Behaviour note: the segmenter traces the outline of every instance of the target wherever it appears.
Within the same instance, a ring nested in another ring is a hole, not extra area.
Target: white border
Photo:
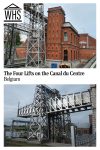
[[[1,99],[0,108],[0,115],[1,113],[0,122],[0,134],[1,132],[0,141],[0,148],[3,149],[6,147],[3,147],[3,111],[4,106],[3,105],[4,95],[4,91],[3,87],[5,83],[3,81],[3,70],[4,72],[3,63],[3,51],[2,53],[3,47],[3,9],[7,6],[13,2],[13,3],[18,4],[18,6],[22,5],[22,3],[32,3],[36,2],[51,3],[95,3],[97,4],[96,13],[96,24],[97,24],[96,28],[97,36],[96,35],[97,43],[97,68],[95,69],[80,69],[79,70],[80,71],[84,71],[86,75],[83,77],[46,77],[34,77],[30,80],[31,79],[26,80],[25,76],[20,83],[13,83],[16,84],[53,84],[97,84],[97,144],[98,144],[96,148],[99,148],[100,144],[99,138],[100,134],[100,116],[99,118],[100,110],[99,108],[100,104],[100,4],[99,0],[62,0],[41,0],[28,0],[30,1],[25,0],[21,1],[22,0],[4,0],[0,0],[0,39],[1,37],[0,44],[1,51],[0,58],[0,95]],[[42,148],[44,149],[51,148],[49,147],[45,147],[47,148]],[[39,69],[35,69],[36,71],[41,70]],[[92,148],[90,147],[86,147],[87,149]],[[70,70],[77,70],[79,69],[72,69]],[[18,147],[13,147],[16,149],[18,149]],[[21,69],[17,69],[20,71],[23,70]],[[7,149],[12,149],[8,147]],[[62,149],[60,148],[55,148],[58,149]],[[49,70],[51,69],[47,69],[45,70]],[[26,69],[22,69],[24,70],[26,70]],[[34,147],[30,148],[33,149],[33,148]],[[11,70],[13,70],[12,68]],[[34,70],[33,68],[32,70]],[[10,84],[9,82],[8,84]],[[58,70],[59,72],[59,69]],[[21,147],[20,148],[21,150]],[[27,147],[26,148],[27,150]],[[39,147],[38,148],[39,150]]]

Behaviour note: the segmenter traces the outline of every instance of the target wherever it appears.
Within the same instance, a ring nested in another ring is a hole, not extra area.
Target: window
[[[72,42],[72,32],[71,34],[71,44]]]
[[[67,32],[64,32],[64,41],[68,41],[68,36]]]
[[[77,44],[77,36],[76,38],[76,46]]]
[[[74,53],[74,61],[76,59],[75,54],[75,50]]]
[[[76,43],[76,36],[74,34],[74,46]]]
[[[71,51],[71,62],[72,60],[72,49]]]
[[[64,50],[64,61],[68,61],[68,51],[66,50]]]
[[[79,50],[78,52],[78,60],[79,58]]]
[[[77,58],[77,50],[76,52],[76,60]]]

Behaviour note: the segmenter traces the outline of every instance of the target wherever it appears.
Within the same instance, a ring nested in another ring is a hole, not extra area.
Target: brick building
[[[62,26],[62,37],[61,41],[62,47],[62,61],[68,61],[79,60],[79,36],[77,31],[72,25],[70,22],[65,22]],[[67,56],[66,58],[66,54],[67,52]]]
[[[19,47],[17,48],[16,49],[16,57],[20,59],[25,59],[26,57],[26,52],[27,48],[25,47]]]
[[[62,56],[62,47],[61,43],[62,35],[62,25],[64,24],[65,20],[65,14],[64,10],[60,7],[55,7],[57,8],[49,8],[48,11],[48,16],[47,31],[47,40],[46,55],[47,65],[50,66],[52,64],[61,62]],[[66,55],[67,57],[67,54]]]
[[[77,66],[80,62],[81,59],[83,59],[87,60],[93,57],[96,53],[96,39],[93,38],[87,34],[78,34],[78,32],[73,26],[70,22],[65,22],[65,13],[61,6],[57,7],[49,8],[48,11],[48,16],[47,31],[46,50],[46,55],[47,65],[50,67],[59,67],[59,65],[63,63],[67,64],[66,63],[73,67]]]
[[[77,128],[77,134],[80,135],[86,134],[90,134],[89,129],[90,128]]]
[[[65,22],[65,13],[61,6],[57,7],[51,8],[48,9],[48,15],[47,32],[47,39],[46,56],[47,64],[49,67],[53,67],[54,64],[58,64],[56,65],[58,66],[63,62],[67,61],[68,62],[75,60],[79,60],[79,35],[76,29],[74,28],[70,22]]]
[[[65,13],[61,6],[57,7],[49,8],[48,11],[48,21],[45,29],[45,33],[46,51],[46,66],[54,68],[58,67],[62,64],[67,64],[71,67],[77,67],[80,63],[80,62],[89,60],[90,59],[95,55],[96,55],[96,39],[92,37],[88,34],[79,34],[78,32],[73,26],[70,22],[65,22]],[[27,43],[25,41],[24,47],[23,45],[16,49],[17,56],[20,58],[25,58],[26,56]]]
[[[85,60],[92,58],[95,54],[96,56],[96,39],[92,37],[88,34],[79,34],[80,38],[79,38],[80,52],[80,59],[87,59]]]

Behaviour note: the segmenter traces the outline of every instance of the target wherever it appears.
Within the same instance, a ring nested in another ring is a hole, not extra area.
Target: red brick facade
[[[77,134],[81,135],[85,134],[89,134],[90,133],[90,129],[88,128],[77,128]]]
[[[78,60],[79,58],[79,36],[77,32],[72,25],[68,22],[66,24],[65,22],[62,28],[62,36],[61,41],[62,47],[61,51],[62,49],[62,60],[65,61],[63,60],[68,61]],[[64,41],[64,33],[67,33],[68,39],[67,41]],[[67,57],[65,56],[64,55],[64,51],[67,51],[68,55],[68,58],[67,59],[63,57]]]
[[[78,33],[74,27],[68,22],[65,22],[65,14],[62,8],[60,7],[57,7],[53,8],[49,8],[48,11],[48,16],[47,33],[47,38],[46,57],[47,55],[46,59],[49,60],[56,60],[67,61],[78,60],[79,58],[79,37]],[[66,34],[66,38],[68,39],[64,39],[64,34]]]
[[[60,63],[64,61],[68,61],[70,62],[76,60],[85,59],[89,59],[95,55],[96,53],[96,39],[95,39],[87,34],[78,34],[77,30],[74,28],[70,22],[65,22],[65,13],[61,6],[57,7],[51,8],[48,9],[48,22],[45,29],[46,30],[45,34],[46,44],[46,58],[47,62],[51,60],[51,64],[54,61],[59,61]],[[26,57],[26,48],[23,48],[23,46],[20,48],[16,48],[17,56],[21,58]],[[25,46],[27,42],[26,40],[25,44]]]
[[[62,55],[61,44],[62,28],[61,28],[64,22],[65,22],[64,11],[60,8],[62,7],[58,7],[56,8],[52,8],[48,9],[48,17],[47,32],[47,41],[46,54],[47,58],[46,56],[47,59],[60,60],[62,59]]]
[[[96,53],[96,39],[95,39],[87,34],[78,34],[77,30],[70,24],[72,23],[66,22],[65,21],[65,14],[63,9],[61,8],[63,7],[55,7],[53,8],[49,8],[48,11],[48,16],[47,33],[47,41],[46,46],[47,44],[46,51],[46,58],[47,60],[51,60],[70,61],[78,60],[83,59],[89,59],[95,55]],[[64,34],[68,34],[66,36],[67,39],[64,40]]]
[[[87,34],[80,34],[79,42],[80,46],[80,58],[83,59],[89,59],[92,58],[95,54],[96,56],[96,39],[95,39]]]
[[[96,50],[94,49],[80,48],[80,58],[83,59],[89,59],[93,57],[95,54],[96,56]]]
[[[92,37],[87,34],[79,34],[80,38],[79,39],[80,48],[87,48],[96,49],[96,39]]]
[[[26,48],[24,47],[18,47],[20,48],[16,48],[16,56],[21,59],[26,58]]]

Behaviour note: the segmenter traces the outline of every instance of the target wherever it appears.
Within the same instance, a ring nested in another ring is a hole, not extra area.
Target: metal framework
[[[24,6],[24,21],[23,23],[15,24],[4,24],[4,56],[5,60],[4,63],[5,67],[12,67],[16,66],[16,61],[13,60],[16,59],[15,53],[16,55],[16,32],[19,31],[19,33],[25,34],[27,36],[26,45],[26,60],[24,60],[24,65],[27,67],[31,66],[32,67],[43,67],[43,66],[45,63],[45,24],[47,21],[46,17],[44,15],[44,7],[42,3],[25,3]],[[21,64],[21,63],[19,59],[18,59],[17,64],[20,68]],[[19,60],[19,65],[18,63]]]
[[[27,55],[26,62],[26,67],[29,66],[39,67],[39,66],[43,65],[45,58],[45,28],[44,11],[44,7],[42,3],[40,5],[40,3],[38,4],[24,4],[25,15],[26,17],[29,13],[29,17],[30,31],[28,37]]]
[[[15,30],[16,24],[8,24],[10,25],[5,25],[4,30],[4,65],[7,65],[14,64],[14,60],[16,45],[16,28]]]
[[[28,132],[28,128],[30,123],[29,121],[17,120],[12,120],[11,132],[11,136],[12,138],[16,136],[15,135],[14,133],[16,132],[13,132],[17,130],[16,135],[17,133],[18,137],[22,137],[20,136],[24,137],[22,136],[26,137],[25,136],[27,137]],[[18,127],[20,126],[20,131]],[[22,125],[22,129],[21,127]],[[24,126],[24,127],[23,128],[23,126]]]
[[[70,127],[71,123],[70,114],[71,113],[82,111],[89,110],[92,108],[91,102],[90,93],[89,91],[85,91],[80,93],[68,94],[64,95],[60,95],[59,91],[55,89],[52,89],[45,85],[37,85],[36,88],[34,96],[34,102],[31,104],[21,108],[18,108],[18,117],[29,118],[30,118],[30,127],[28,139],[36,137],[40,142],[44,140],[58,141],[63,142],[68,142],[70,138]],[[66,141],[67,138],[65,137],[68,137],[68,141]]]
[[[64,113],[64,111],[62,112],[57,112],[50,114],[49,112],[48,117],[48,133],[49,141],[54,142],[60,142],[64,143],[63,142],[65,143],[70,142],[70,137],[71,137],[70,133],[70,129],[71,123],[70,113],[66,113],[66,110]]]

